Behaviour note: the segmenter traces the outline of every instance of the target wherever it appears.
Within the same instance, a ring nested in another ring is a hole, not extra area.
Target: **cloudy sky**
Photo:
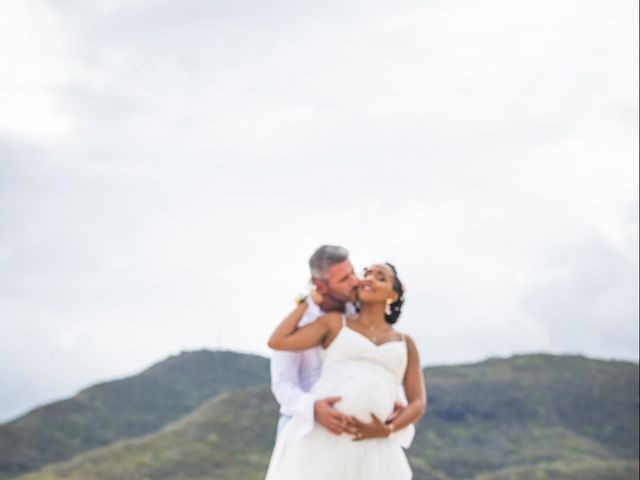
[[[488,357],[534,352],[577,353],[599,358],[638,359],[638,1],[383,1],[321,2],[237,0],[7,0],[0,21],[0,422],[38,405],[71,395],[89,384],[130,375],[181,350],[222,348],[268,355],[267,335],[305,286],[308,255],[323,242],[348,246],[357,269],[380,259],[394,261],[408,289],[406,307],[398,327],[416,338],[424,365],[478,361]]]

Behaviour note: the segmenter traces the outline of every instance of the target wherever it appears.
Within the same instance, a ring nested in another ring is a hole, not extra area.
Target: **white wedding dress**
[[[298,431],[301,425],[294,416],[284,427],[277,439],[265,480],[408,480],[412,478],[412,473],[402,447],[393,433],[389,438],[370,439],[354,442],[349,435],[334,435],[317,423],[309,434],[299,438]],[[343,327],[324,353],[323,369],[320,377],[311,390],[317,398],[340,396],[341,400],[334,405],[337,409],[364,422],[371,422],[371,411],[380,419],[385,419],[391,414],[407,366],[407,347],[404,339],[377,345],[365,336],[347,326],[343,316]]]

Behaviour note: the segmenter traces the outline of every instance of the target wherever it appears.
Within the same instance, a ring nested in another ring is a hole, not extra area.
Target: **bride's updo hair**
[[[386,264],[392,271],[394,276],[393,279],[393,290],[398,293],[398,300],[391,304],[390,305],[391,314],[385,314],[385,321],[390,324],[395,324],[400,316],[402,308],[404,301],[404,288],[401,282],[398,277],[397,271],[394,265],[387,262]]]

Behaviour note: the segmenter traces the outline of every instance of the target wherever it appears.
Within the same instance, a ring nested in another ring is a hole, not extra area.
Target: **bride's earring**
[[[394,301],[390,298],[388,298],[385,310],[385,314],[387,315],[391,315],[391,305],[393,302]]]

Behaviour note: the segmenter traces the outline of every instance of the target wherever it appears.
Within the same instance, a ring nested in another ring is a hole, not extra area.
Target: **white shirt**
[[[298,417],[302,422],[304,426],[300,429],[298,438],[302,437],[310,432],[314,425],[314,404],[317,399],[310,392],[311,388],[320,376],[322,369],[321,347],[319,346],[303,351],[274,351],[270,362],[271,378],[271,389],[280,406],[280,414],[290,417]],[[298,324],[299,327],[309,324],[326,313],[307,296],[308,306]],[[416,429],[411,425],[396,433],[403,447],[407,448],[411,445]],[[347,304],[345,310],[346,315],[350,316],[356,313],[355,307],[351,304]],[[406,404],[404,392],[401,388],[398,397],[402,403]]]
[[[304,426],[300,431],[300,438],[310,432],[314,424],[314,405],[316,398],[309,392],[320,376],[322,368],[321,347],[319,346],[303,351],[274,351],[270,362],[271,376],[271,386],[273,394],[280,405],[280,414],[291,417],[295,416],[302,419]],[[299,328],[326,314],[309,296],[307,300],[308,306],[298,324]],[[347,316],[355,314],[355,309],[352,304],[347,304],[346,309]]]

